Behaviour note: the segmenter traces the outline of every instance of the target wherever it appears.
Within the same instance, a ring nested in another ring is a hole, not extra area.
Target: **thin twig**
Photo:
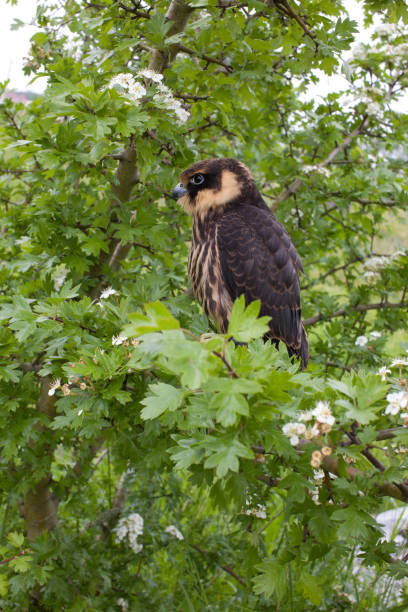
[[[233,68],[222,60],[207,55],[189,48],[184,45],[180,44],[177,46],[179,51],[185,53],[203,60],[209,63],[213,63],[221,66],[225,68],[228,72],[233,73]]]
[[[32,552],[30,549],[26,549],[9,558],[0,561],[0,565],[9,563],[10,562],[19,557],[30,554]]]
[[[220,567],[226,572],[229,574],[241,584],[246,586],[246,583],[244,579],[240,576],[230,567],[226,565],[221,565]],[[206,556],[212,554],[207,551],[203,550],[202,548],[195,544],[192,544],[192,547],[200,553],[201,555]]]
[[[331,151],[327,157],[320,163],[316,165],[316,171],[327,166],[333,159],[351,143],[354,138],[361,134],[369,122],[369,117],[365,116],[359,126],[347,135],[345,139]],[[284,191],[280,195],[276,197],[272,204],[272,209],[276,209],[277,205],[298,191],[303,182],[303,178],[296,177]]]

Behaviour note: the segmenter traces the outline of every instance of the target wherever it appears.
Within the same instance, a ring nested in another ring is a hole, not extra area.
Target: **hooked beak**
[[[186,194],[187,193],[187,189],[184,187],[183,183],[180,183],[176,185],[172,192],[172,198],[176,200],[180,198]]]

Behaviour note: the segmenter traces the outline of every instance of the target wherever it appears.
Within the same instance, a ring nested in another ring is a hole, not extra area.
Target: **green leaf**
[[[168,411],[172,412],[178,409],[183,401],[184,395],[183,391],[165,383],[158,383],[156,384],[149,385],[149,389],[152,394],[144,398],[141,402],[145,407],[141,413],[141,418],[147,420],[156,418],[168,410]]]
[[[296,590],[302,594],[304,598],[308,600],[316,606],[320,606],[324,596],[324,592],[320,586],[318,579],[313,575],[303,570],[298,579],[296,585]]]
[[[254,568],[261,573],[253,579],[254,587],[254,592],[267,598],[271,598],[275,594],[278,600],[282,599],[286,591],[286,567],[275,560],[266,560]]]
[[[270,317],[258,317],[260,309],[260,301],[251,302],[245,310],[245,299],[242,294],[234,303],[231,313],[228,328],[228,334],[232,336],[236,341],[243,342],[248,342],[253,339],[261,337],[267,332],[269,328],[268,324]]]
[[[8,583],[7,578],[4,574],[0,574],[0,597],[6,597],[8,593]]]
[[[163,304],[159,302],[150,302],[145,305],[146,316],[139,313],[132,313],[128,315],[132,323],[124,328],[123,333],[129,337],[142,335],[151,332],[163,330],[177,329],[180,328],[180,324],[171,314]]]
[[[27,572],[30,568],[30,565],[32,560],[32,556],[28,555],[24,555],[17,557],[11,561],[10,561],[9,565],[17,572],[19,573],[23,573]]]
[[[242,394],[218,393],[212,397],[210,407],[217,410],[216,417],[217,421],[225,427],[235,425],[238,419],[239,415],[245,416],[249,416],[249,407],[248,403]]]
[[[7,536],[8,542],[9,540],[10,545],[16,548],[21,548],[24,542],[24,536],[22,533],[14,532],[10,532]]]
[[[216,475],[220,478],[224,477],[229,470],[237,472],[239,468],[239,457],[249,459],[253,459],[253,451],[241,443],[238,439],[230,435],[217,438],[212,437],[204,441],[203,446],[210,450],[216,450],[206,460],[204,464],[205,468],[210,469],[216,467]]]

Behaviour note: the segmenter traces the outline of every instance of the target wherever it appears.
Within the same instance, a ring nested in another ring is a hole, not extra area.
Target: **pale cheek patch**
[[[222,174],[221,185],[221,190],[214,190],[206,189],[199,191],[195,199],[195,212],[199,214],[202,218],[210,208],[222,207],[239,196],[241,192],[240,186],[236,178],[235,174],[225,169]]]
[[[188,214],[192,215],[194,210],[194,207],[191,201],[189,194],[186,194],[177,200],[178,204],[180,204]]]

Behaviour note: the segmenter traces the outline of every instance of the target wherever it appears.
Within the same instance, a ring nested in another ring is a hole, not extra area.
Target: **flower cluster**
[[[322,175],[328,178],[330,177],[331,173],[329,168],[318,164],[316,165],[304,165],[302,169],[304,173],[309,173],[314,172]]]
[[[266,519],[267,517],[266,512],[266,508],[264,505],[258,504],[257,507],[249,508],[245,510],[245,515],[252,516],[254,516],[261,519]],[[251,503],[247,500],[247,504]]]
[[[143,534],[144,519],[139,513],[133,513],[124,518],[121,518],[116,529],[116,541],[121,542],[127,538],[129,545],[135,554],[137,554],[143,549],[143,545],[138,543],[137,540],[138,536]]]
[[[369,258],[364,262],[364,266],[365,270],[364,275],[367,278],[378,278],[380,271],[384,268],[388,266],[396,259],[400,257],[406,256],[406,251],[397,251],[391,255],[385,256],[374,256]]]
[[[392,361],[390,367],[400,367],[398,368],[407,367],[408,365],[408,358],[397,358]]]
[[[184,540],[184,537],[180,530],[175,526],[173,525],[169,525],[169,526],[165,528],[165,532],[172,536],[173,537],[181,541]]]
[[[177,123],[180,125],[186,122],[189,117],[189,113],[183,108],[181,103],[173,95],[171,89],[162,83],[163,75],[148,69],[142,69],[135,75],[128,73],[121,73],[113,77],[110,81],[108,87],[114,88],[122,95],[130,100],[133,104],[138,104],[141,99],[148,94],[148,89],[154,92],[153,101],[160,107],[164,107],[175,114],[177,118]],[[143,85],[136,79],[145,80]],[[149,81],[146,85],[146,80]]]
[[[62,264],[58,266],[57,267],[57,268],[53,274],[52,275],[52,279],[54,283],[54,287],[55,291],[59,291],[59,290],[62,286],[69,272],[69,270],[64,266],[66,265]]]
[[[127,342],[127,337],[122,334],[117,335],[119,336],[112,336],[112,345],[114,346],[118,346]]]
[[[135,80],[135,78],[132,74],[128,73],[120,73],[112,78],[109,83],[108,87],[117,89],[118,92],[126,97],[134,103],[138,104],[139,100],[145,96],[147,92],[145,87],[142,84]]]
[[[360,43],[354,46],[352,50],[352,61],[364,61],[372,56],[381,55],[385,58],[381,61],[393,61],[397,63],[401,60],[406,60],[408,53],[408,44],[404,42],[400,44],[390,44],[390,42],[395,40],[403,35],[395,24],[381,24],[375,29],[376,41],[371,45],[365,45]]]
[[[346,103],[354,107],[359,104],[364,104],[364,111],[369,115],[376,115],[383,109],[381,104],[386,94],[379,88],[370,86],[363,89],[356,90],[351,97],[347,98]]]
[[[66,383],[61,385],[61,379],[58,378],[53,380],[48,391],[48,392],[49,397],[54,395],[56,390],[60,388],[62,391],[64,396],[69,395],[70,393],[69,383]]]
[[[163,105],[167,108],[175,113],[179,124],[183,124],[187,121],[189,117],[189,113],[183,108],[179,100],[173,97],[171,90],[164,84],[159,84],[157,88],[158,88],[158,93],[153,96],[153,100],[158,103]]]
[[[401,391],[387,394],[386,398],[388,403],[385,410],[385,414],[395,415],[399,413],[401,409],[407,408],[408,404],[408,391]],[[404,418],[407,416],[403,413],[402,417]]]
[[[363,335],[358,336],[355,341],[355,345],[358,346],[364,346],[368,343],[369,339],[373,341],[381,337],[382,333],[375,330],[371,332],[370,331],[369,338],[367,336]]]
[[[391,372],[392,371],[385,366],[381,366],[383,367],[380,367],[377,373],[377,375],[381,376],[382,381],[386,381],[387,377],[387,374],[390,374]]]
[[[100,299],[106,299],[112,295],[118,294],[117,293],[117,291],[111,287],[109,286],[101,292],[100,297]]]
[[[289,437],[292,446],[298,446],[301,437],[306,440],[312,440],[319,437],[323,434],[330,432],[335,421],[335,419],[331,412],[330,405],[324,401],[318,401],[314,409],[300,414],[298,422],[293,422],[285,424],[282,428],[283,434]],[[314,424],[309,427],[305,426],[305,422],[309,422],[313,420],[313,416],[315,420]]]
[[[408,367],[408,358],[403,357],[399,358],[393,359],[390,365],[390,368],[399,368],[400,370],[400,374],[403,367]],[[382,377],[381,378],[384,382],[387,378],[387,374],[391,374],[391,370],[386,366],[381,366],[376,374]]]

